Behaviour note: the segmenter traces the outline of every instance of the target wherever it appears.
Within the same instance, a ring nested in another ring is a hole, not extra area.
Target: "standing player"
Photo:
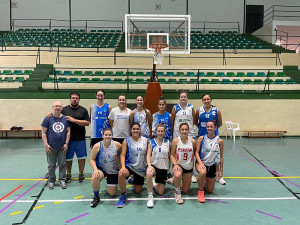
[[[139,123],[133,123],[131,127],[131,136],[125,139],[122,145],[122,150],[120,158],[121,166],[119,173],[119,184],[121,195],[117,205],[120,208],[124,207],[127,200],[126,191],[126,180],[131,173],[133,176],[133,184],[134,190],[137,194],[141,193],[144,182],[144,177],[146,173],[146,161],[147,147],[148,143],[147,138],[141,136],[141,131]]]
[[[113,132],[113,139],[121,144],[123,143],[124,139],[130,136],[130,132],[129,117],[131,110],[130,109],[126,107],[126,98],[123,94],[118,97],[118,107],[113,108],[111,111],[109,115],[109,119],[110,127],[112,128]]]
[[[109,104],[104,102],[105,97],[105,93],[104,90],[98,90],[96,94],[97,102],[96,104],[91,105],[90,109],[91,125],[91,141],[90,146],[92,149],[94,145],[100,141],[103,140],[102,133],[105,128],[109,128],[110,126],[108,116],[112,108]]]
[[[152,122],[153,120],[152,126],[152,130],[153,134],[156,134],[156,128],[158,124],[163,123],[165,126],[166,131],[165,132],[165,138],[171,141],[172,137],[172,121],[173,123],[172,117],[170,113],[166,111],[167,107],[166,100],[161,96],[158,102],[158,105],[159,111],[153,114],[152,117]]]
[[[87,109],[79,105],[80,99],[80,94],[77,92],[72,92],[70,95],[70,105],[64,107],[62,113],[66,116],[67,120],[71,122],[71,138],[69,143],[69,147],[66,156],[67,164],[67,170],[66,183],[71,181],[72,162],[75,152],[78,160],[79,172],[79,183],[85,182],[84,172],[85,164],[85,160],[87,156],[86,144],[85,137],[85,126],[89,126],[89,115]]]
[[[152,119],[151,114],[149,110],[145,108],[144,104],[144,100],[142,96],[138,96],[136,99],[136,101],[137,107],[133,110],[131,112],[129,121],[130,123],[130,125],[134,123],[132,122],[136,122],[140,124],[141,128],[141,136],[145,137],[148,139],[150,139],[151,129],[150,131],[152,124]]]
[[[189,132],[189,125],[186,123],[180,123],[179,128],[180,136],[174,139],[171,145],[171,153],[170,158],[173,164],[174,183],[175,191],[175,201],[179,204],[183,204],[183,200],[181,196],[181,188],[180,190],[181,183],[182,179],[182,189],[183,193],[187,194],[189,192],[191,183],[191,179],[193,172],[194,158],[194,154],[196,146],[196,141],[192,138],[188,136]]]
[[[216,165],[220,164],[219,176],[222,176],[223,172],[223,166],[224,162],[223,155],[224,144],[222,139],[220,139],[218,135],[215,135],[215,130],[217,129],[216,122],[213,120],[206,122],[206,127],[208,134],[199,137],[197,144],[196,152],[195,154],[197,162],[196,165],[196,169],[202,176],[199,175],[198,180],[198,185],[199,189],[198,196],[198,200],[201,202],[205,202],[204,194],[203,190],[205,189],[208,193],[212,193],[214,189],[215,184],[216,170]],[[203,175],[205,170],[206,170],[206,179]],[[206,169],[203,168],[205,165]]]
[[[157,125],[156,130],[156,137],[150,140],[150,143],[148,144],[147,159],[147,166],[148,164],[146,175],[147,175],[146,180],[147,187],[148,193],[148,198],[147,207],[151,208],[154,207],[153,194],[153,185],[156,192],[160,195],[164,193],[167,176],[168,169],[170,164],[169,160],[170,150],[170,142],[168,139],[164,139],[165,133],[165,125],[161,123]],[[155,182],[152,182],[152,177],[156,175]]]
[[[115,196],[117,191],[118,181],[119,156],[122,148],[121,144],[115,141],[112,141],[112,136],[113,136],[111,128],[105,128],[103,131],[103,140],[95,144],[92,150],[90,159],[90,163],[93,169],[92,179],[91,183],[93,188],[94,198],[90,205],[92,207],[96,207],[100,201],[99,193],[100,187],[100,183],[105,177],[107,182],[107,191],[110,196]]]
[[[215,135],[219,135],[218,127],[219,129],[222,125],[222,118],[221,111],[215,106],[211,105],[212,99],[211,95],[209,94],[204,94],[202,97],[203,106],[199,107],[196,112],[196,123],[199,129],[198,134],[199,137],[207,134],[206,125],[208,121],[212,120],[216,121],[216,126]],[[225,186],[226,182],[223,178],[223,177],[218,174],[217,173],[216,180],[221,184]],[[219,167],[217,164],[217,171],[219,171]]]

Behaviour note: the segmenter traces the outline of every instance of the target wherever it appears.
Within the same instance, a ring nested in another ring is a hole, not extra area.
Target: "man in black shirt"
[[[79,172],[79,183],[85,181],[84,173],[85,161],[87,154],[85,138],[85,126],[89,126],[89,115],[87,109],[79,105],[80,98],[80,94],[77,92],[72,92],[70,95],[70,105],[64,107],[62,113],[66,116],[67,120],[71,123],[71,136],[68,150],[66,154],[66,160],[67,170],[66,183],[71,181],[72,162],[75,152],[78,160]]]

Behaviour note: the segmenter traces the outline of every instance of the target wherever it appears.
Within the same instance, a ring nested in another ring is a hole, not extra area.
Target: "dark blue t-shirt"
[[[43,127],[48,128],[47,132],[47,136],[48,144],[54,149],[59,149],[63,147],[66,141],[67,133],[67,128],[71,126],[70,125],[65,116],[63,114],[62,117],[58,118],[53,115],[50,117],[45,117],[41,125]]]

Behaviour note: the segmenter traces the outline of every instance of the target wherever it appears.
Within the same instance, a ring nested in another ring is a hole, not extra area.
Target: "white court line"
[[[235,197],[209,197],[211,198],[206,198],[206,200],[251,200],[249,201],[258,200],[265,200],[263,201],[270,200],[299,200],[295,197],[284,197],[264,198],[255,198]],[[41,200],[37,201],[40,203],[55,202],[88,202],[92,201],[92,199],[88,199],[64,200],[60,199],[62,200]],[[146,201],[149,199],[147,198],[128,198],[129,201]],[[154,200],[174,200],[174,197],[163,197],[161,198],[154,198]],[[32,203],[35,201],[33,200],[19,200],[15,203]],[[198,200],[198,197],[183,197],[183,199],[188,200]],[[118,201],[119,199],[120,198],[110,199],[102,199],[101,197],[101,201]],[[0,202],[10,202],[14,200],[12,200],[3,200]]]

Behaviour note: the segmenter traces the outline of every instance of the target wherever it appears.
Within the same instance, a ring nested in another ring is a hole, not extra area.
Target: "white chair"
[[[230,121],[225,121],[226,127],[227,128],[226,133],[226,140],[227,138],[228,131],[229,131],[231,135],[229,136],[232,137],[233,137],[233,141],[235,142],[235,135],[236,131],[239,131],[240,133],[240,139],[241,137],[241,132],[242,132],[240,128],[240,125],[238,123],[234,123]]]

